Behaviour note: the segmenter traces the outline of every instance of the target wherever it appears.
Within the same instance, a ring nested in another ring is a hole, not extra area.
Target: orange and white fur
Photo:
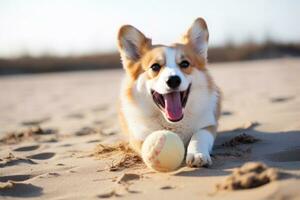
[[[119,113],[122,127],[124,132],[128,133],[129,140],[131,145],[136,151],[140,153],[142,143],[148,135],[157,130],[168,129],[178,134],[184,143],[187,149],[185,161],[187,165],[194,167],[198,167],[212,164],[210,153],[214,144],[220,111],[220,93],[207,69],[207,57],[208,39],[209,35],[206,23],[203,18],[197,18],[187,32],[182,38],[181,42],[176,43],[170,46],[162,45],[153,45],[150,39],[144,36],[144,34],[134,27],[130,25],[125,25],[120,28],[118,36],[118,45],[123,65],[126,72],[126,76],[122,83],[121,88],[120,104]]]

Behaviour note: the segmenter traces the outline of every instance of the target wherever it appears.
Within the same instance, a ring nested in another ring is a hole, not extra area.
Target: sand
[[[116,102],[123,70],[92,71],[10,76],[0,77],[0,155],[0,199],[81,199],[223,199],[250,199],[300,199],[300,144],[300,59],[287,59],[214,64],[210,66],[213,75],[224,93],[224,105],[218,137],[212,153],[213,163],[211,167],[198,169],[183,167],[173,173],[156,173],[146,168],[130,150],[123,148],[106,149],[102,152],[100,147],[114,145],[125,138],[120,133],[117,121]],[[238,190],[215,190],[216,185],[222,183],[244,164],[250,162],[264,162],[268,167],[285,174],[285,176],[274,179],[254,188]]]
[[[239,168],[236,168],[231,175],[226,178],[223,182],[216,184],[216,189],[219,190],[238,190],[254,188],[258,187],[279,179],[281,173],[277,170],[273,168],[269,168],[268,166],[263,163],[259,162],[247,162]]]

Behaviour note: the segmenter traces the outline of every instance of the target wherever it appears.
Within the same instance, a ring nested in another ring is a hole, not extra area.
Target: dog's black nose
[[[180,85],[181,81],[180,77],[176,75],[174,76],[170,76],[166,82],[169,87],[173,89],[175,89]]]

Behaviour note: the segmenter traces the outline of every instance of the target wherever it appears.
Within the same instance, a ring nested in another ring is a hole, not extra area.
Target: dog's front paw
[[[188,152],[186,156],[186,164],[191,167],[195,167],[208,166],[212,165],[212,161],[210,156],[209,153],[199,153],[201,152],[190,153]]]

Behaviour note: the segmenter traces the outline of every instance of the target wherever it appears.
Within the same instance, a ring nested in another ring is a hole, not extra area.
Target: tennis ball
[[[148,167],[156,171],[164,172],[173,171],[177,169],[181,164],[184,158],[185,152],[184,144],[178,135],[173,132],[166,130],[159,130],[161,131],[156,131],[150,134],[145,140],[142,146],[142,150],[141,152],[143,160]]]

